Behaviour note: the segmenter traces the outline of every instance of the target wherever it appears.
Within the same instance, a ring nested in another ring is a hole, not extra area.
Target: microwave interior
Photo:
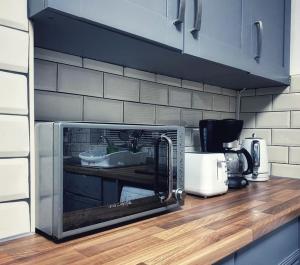
[[[167,202],[163,199],[168,196],[168,172],[170,164],[168,153],[168,146],[166,142],[158,140],[163,133],[173,141],[173,188],[177,188],[177,167],[176,163],[177,149],[177,130],[169,130],[165,131],[159,130],[128,129],[88,128],[62,127],[63,163],[61,173],[63,186],[62,191],[62,211],[63,215],[62,228],[64,232],[136,214],[176,203],[174,197]]]

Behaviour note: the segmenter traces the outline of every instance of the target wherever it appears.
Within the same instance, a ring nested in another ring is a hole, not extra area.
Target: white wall
[[[292,75],[299,75],[300,73],[300,1],[298,0],[292,0],[292,4],[291,25],[291,53],[290,74]]]
[[[30,202],[32,198],[30,192],[32,189],[30,176],[32,172],[29,164],[32,159],[32,155],[31,148],[33,144],[30,133],[30,127],[33,128],[33,102],[32,97],[33,93],[29,88],[32,81],[33,64],[31,58],[33,58],[32,52],[33,42],[32,28],[27,17],[27,0],[1,0],[0,3],[0,116],[0,241],[9,238],[18,236],[28,233],[34,229],[34,223],[30,217],[34,212]]]

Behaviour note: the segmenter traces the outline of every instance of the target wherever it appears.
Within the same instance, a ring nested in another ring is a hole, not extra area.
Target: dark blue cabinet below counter
[[[219,262],[214,265],[295,265],[300,264],[300,259],[299,230],[299,219],[297,218],[274,231],[257,240],[233,254]]]

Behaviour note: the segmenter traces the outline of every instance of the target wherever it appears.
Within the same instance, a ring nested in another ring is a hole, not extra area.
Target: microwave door
[[[129,217],[164,207],[177,202],[172,196],[173,184],[173,150],[172,141],[169,137],[162,133],[145,132],[141,133],[128,130],[99,129],[85,128],[64,128],[64,145],[63,182],[63,232],[66,232],[101,223],[107,225],[115,223],[117,219],[125,219]],[[133,149],[131,143],[135,143],[135,147]],[[130,137],[125,137],[126,133]]]

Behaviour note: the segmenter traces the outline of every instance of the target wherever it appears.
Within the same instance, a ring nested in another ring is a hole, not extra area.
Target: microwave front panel
[[[54,185],[59,196],[54,197],[55,211],[63,218],[54,217],[58,226],[53,230],[57,230],[58,235],[82,228],[120,219],[176,204],[178,202],[173,198],[166,203],[169,188],[168,171],[170,163],[168,154],[169,146],[163,141],[158,141],[161,135],[167,135],[173,142],[173,190],[184,183],[177,183],[178,179],[182,180],[182,176],[177,176],[181,170],[177,170],[180,152],[178,142],[178,129],[162,128],[148,129],[142,126],[117,127],[111,126],[89,126],[85,124],[78,126],[65,124],[56,131],[56,139],[60,139],[60,144],[56,145],[57,155],[56,166],[59,179],[54,180]]]

